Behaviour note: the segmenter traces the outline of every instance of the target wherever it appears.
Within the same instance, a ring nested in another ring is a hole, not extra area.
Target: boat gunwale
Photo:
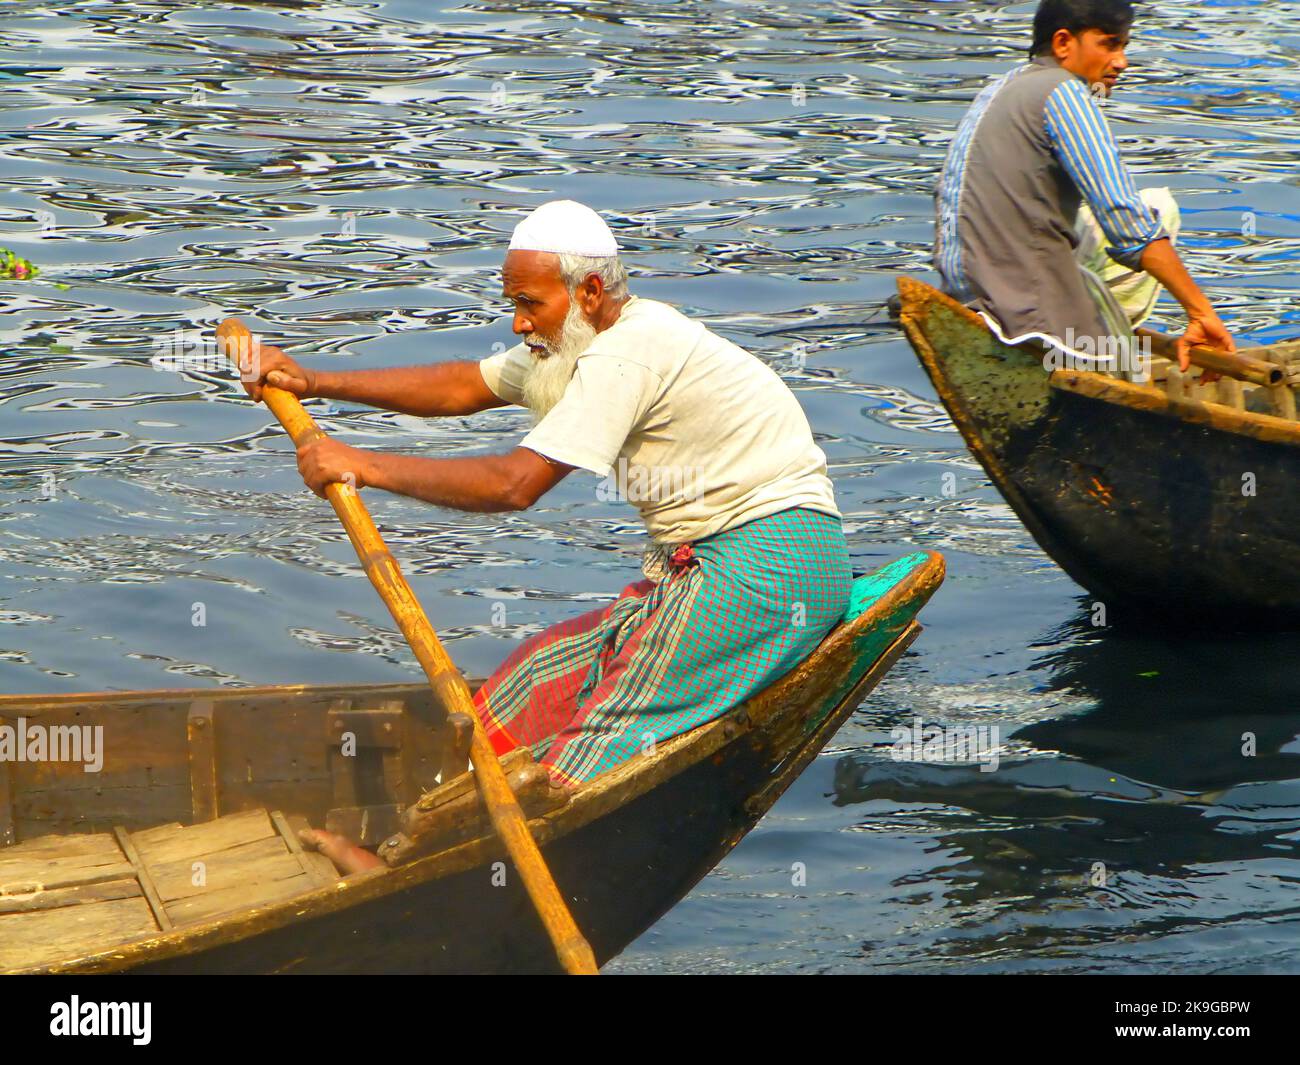
[[[1300,423],[1261,412],[1244,411],[1209,400],[1174,398],[1155,385],[1130,382],[1097,371],[1060,369],[1044,373],[1045,387],[1083,395],[1135,411],[1175,417],[1185,422],[1270,443],[1300,446]],[[926,302],[937,302],[992,338],[992,330],[980,315],[943,292],[911,277],[900,277],[897,283],[901,299],[900,322],[955,424],[978,459],[987,448],[984,440],[969,422],[966,406],[955,397],[947,380],[944,362],[928,339],[920,323],[920,310]],[[1243,348],[1243,355],[1272,348]],[[1197,410],[1208,409],[1209,416],[1196,417]]]
[[[905,604],[918,598],[924,603],[944,580],[944,558],[936,552],[918,551],[925,558],[874,601],[858,618],[834,631],[815,652],[762,691],[718,719],[656,745],[654,753],[625,762],[574,791],[565,806],[527,821],[539,846],[562,838],[661,785],[745,734],[772,725],[780,715],[759,716],[765,702],[778,700],[797,674],[811,672],[849,651],[858,637]],[[425,883],[467,871],[506,853],[498,838],[492,833],[393,867],[385,866],[350,875],[282,900],[137,939],[89,953],[34,966],[5,970],[8,974],[105,973],[182,956],[267,933],[301,920],[322,917]],[[893,638],[854,685],[839,696],[826,717],[833,717],[873,676],[877,682],[921,630],[914,617]],[[180,700],[226,694],[235,697],[252,693],[303,694],[358,690],[358,686],[292,685],[210,692],[200,689],[172,689]],[[164,690],[101,694],[109,700],[138,701],[163,698]],[[426,684],[367,685],[367,691],[401,688],[425,691]],[[817,729],[792,744],[786,757],[794,755],[822,731]],[[100,693],[59,693],[58,701],[87,700]],[[0,712],[21,698],[0,696]]]
[[[1266,443],[1300,447],[1300,423],[1261,412],[1244,411],[1209,400],[1172,397],[1154,385],[1130,382],[1093,371],[1057,370],[1048,375],[1049,388],[1078,395],[1135,411],[1175,418],[1185,423]]]
[[[16,710],[39,713],[87,703],[121,703],[126,705],[142,703],[237,700],[247,697],[303,696],[340,697],[364,692],[366,696],[393,696],[403,693],[413,694],[431,691],[428,681],[399,681],[358,684],[309,684],[261,685],[242,687],[99,690],[86,692],[37,693],[0,695],[0,716],[11,714]],[[472,690],[482,682],[482,678],[465,678]]]

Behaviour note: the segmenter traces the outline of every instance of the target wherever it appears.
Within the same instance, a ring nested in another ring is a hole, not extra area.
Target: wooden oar
[[[427,618],[387,548],[353,485],[336,482],[326,485],[326,495],[343,524],[369,578],[399,626],[442,704],[450,711],[464,713],[473,724],[471,756],[475,777],[494,827],[502,839],[566,971],[572,974],[597,974],[593,952],[576,925],[539,850],[475,710],[466,683],[443,648]],[[269,386],[263,388],[263,398],[297,447],[325,436],[292,392]],[[227,355],[242,371],[249,366],[256,346],[251,333],[238,319],[230,318],[218,325],[217,336]]]
[[[1267,387],[1274,387],[1282,383],[1285,375],[1282,367],[1244,353],[1232,354],[1204,347],[1192,347],[1189,352],[1190,363],[1223,376]],[[1150,339],[1155,354],[1177,362],[1174,338],[1156,331],[1140,328],[1135,331],[1140,338]],[[1247,349],[1263,351],[1268,349]]]

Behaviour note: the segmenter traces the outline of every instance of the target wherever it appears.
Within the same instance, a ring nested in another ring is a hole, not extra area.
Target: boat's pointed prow
[[[844,619],[850,623],[871,609],[887,595],[893,596],[899,610],[907,610],[910,617],[914,617],[942,582],[946,573],[945,560],[938,552],[918,551],[898,558],[870,574],[857,578],[852,588],[849,606]]]
[[[914,313],[926,299],[928,294],[938,292],[929,286],[913,278],[906,276],[900,276],[897,280],[897,285],[901,306],[901,314]]]
[[[894,647],[898,644],[908,644],[920,630],[916,617],[945,578],[944,558],[936,552],[918,551],[896,559],[872,573],[857,578],[851,590],[850,602],[842,625],[827,638],[819,655],[842,662],[848,667],[834,702],[838,702],[867,672],[886,664],[881,661],[895,648],[899,654],[905,647]]]

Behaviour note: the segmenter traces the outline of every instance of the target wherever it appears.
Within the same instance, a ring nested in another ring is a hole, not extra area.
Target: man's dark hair
[[[1121,34],[1130,30],[1134,19],[1133,4],[1128,0],[1042,0],[1034,18],[1034,40],[1029,54],[1036,56],[1048,53],[1055,33],[1063,28],[1076,35],[1088,29],[1096,29],[1108,34]]]

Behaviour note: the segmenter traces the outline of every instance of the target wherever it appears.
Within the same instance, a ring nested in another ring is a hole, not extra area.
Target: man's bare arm
[[[1177,343],[1177,351],[1182,369],[1188,369],[1187,352],[1193,346],[1203,345],[1231,352],[1236,350],[1235,343],[1207,298],[1191,276],[1168,238],[1162,238],[1149,244],[1143,252],[1140,267],[1159,281],[1182,306],[1187,313],[1189,322],[1187,332]]]
[[[446,459],[424,459],[411,455],[394,455],[373,451],[357,454],[341,453],[334,461],[346,465],[350,459],[360,459],[359,488],[376,488],[432,503],[436,506],[493,514],[500,511],[525,510],[562,481],[574,467],[552,462],[523,446],[503,455],[475,455],[470,458]],[[320,469],[307,468],[308,481],[343,480],[337,471],[331,472],[331,458],[326,455]]]
[[[506,404],[486,386],[477,362],[461,361],[403,368],[349,371],[316,370],[300,365],[276,346],[263,345],[259,351],[255,380],[251,374],[242,378],[243,387],[255,401],[260,401],[263,386],[270,385],[290,391],[302,398],[321,397],[351,401],[383,409],[425,417],[469,414]]]
[[[477,362],[458,361],[421,366],[349,371],[315,371],[314,395],[359,403],[369,406],[422,417],[467,415],[506,404],[486,386]]]

